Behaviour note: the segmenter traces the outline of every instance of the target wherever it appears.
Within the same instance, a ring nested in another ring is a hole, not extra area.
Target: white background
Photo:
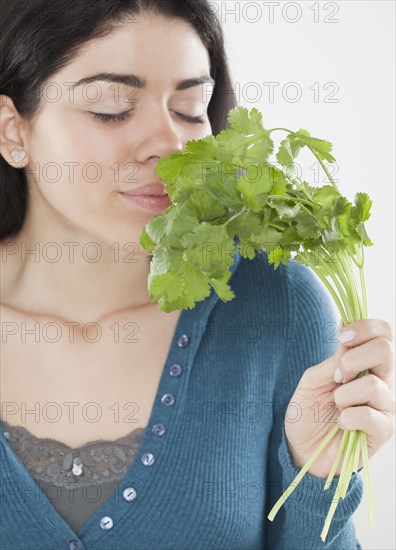
[[[395,327],[394,317],[395,185],[395,73],[395,37],[394,32],[395,2],[361,0],[330,2],[320,1],[278,2],[214,0],[211,3],[222,23],[230,67],[239,105],[259,109],[263,114],[264,128],[285,127],[294,130],[305,127],[315,137],[331,140],[338,170],[336,176],[340,192],[352,201],[357,191],[368,193],[373,201],[371,218],[366,222],[366,229],[375,246],[365,248],[365,267],[369,318],[384,319]],[[366,492],[353,520],[358,539],[364,550],[395,549],[395,438],[391,439],[370,461],[377,522],[376,531],[369,527]],[[327,184],[322,174],[317,182],[312,169],[305,176],[312,185],[321,186]],[[276,83],[270,96],[271,82]],[[280,139],[286,136],[278,133]]]

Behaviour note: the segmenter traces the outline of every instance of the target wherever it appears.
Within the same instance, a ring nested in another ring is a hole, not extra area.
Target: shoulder
[[[239,317],[251,321],[269,323],[279,328],[281,334],[282,348],[292,346],[295,353],[311,353],[312,364],[321,361],[334,353],[338,342],[337,335],[340,317],[334,301],[325,285],[310,268],[291,259],[287,265],[280,264],[276,270],[268,261],[268,255],[265,251],[251,260],[240,257],[236,272],[231,279],[230,284],[236,296],[233,312]]]
[[[230,283],[236,294],[238,293],[246,299],[248,295],[252,295],[257,306],[262,300],[268,302],[269,297],[275,306],[286,309],[291,320],[297,318],[303,319],[307,315],[319,313],[321,317],[326,316],[332,319],[339,316],[335,305],[328,290],[316,274],[309,268],[293,259],[289,261],[287,265],[280,264],[276,270],[273,264],[269,264],[267,251],[262,254],[258,254],[251,260],[240,257],[237,269]]]

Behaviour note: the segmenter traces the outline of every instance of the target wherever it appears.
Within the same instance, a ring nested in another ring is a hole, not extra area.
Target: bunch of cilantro
[[[152,301],[157,301],[160,309],[167,312],[177,309],[193,309],[196,303],[208,297],[213,289],[225,303],[236,297],[228,282],[237,249],[243,258],[251,259],[266,250],[268,261],[276,270],[281,263],[286,265],[291,258],[311,268],[322,281],[332,296],[345,325],[368,316],[364,272],[364,247],[373,245],[366,231],[365,222],[369,219],[372,202],[366,193],[356,193],[353,204],[341,195],[325,163],[335,163],[330,142],[313,137],[304,128],[294,132],[285,128],[264,129],[259,110],[237,107],[228,112],[229,128],[218,134],[187,142],[184,150],[160,159],[155,173],[165,182],[167,192],[173,204],[164,212],[152,219],[141,232],[140,244],[152,254],[148,286]],[[363,460],[365,480],[368,489],[370,525],[375,526],[371,481],[368,462],[366,433],[356,430],[344,432],[337,457],[325,485],[325,491],[329,487],[342,457],[344,461],[335,494],[341,498],[345,497],[353,471],[357,471],[360,455]],[[315,156],[331,184],[315,188],[297,176],[296,158],[304,147]],[[272,521],[280,507],[340,428],[337,423],[303,467],[296,478],[274,506],[268,517]],[[275,162],[269,160],[274,151],[274,143],[270,135],[275,131],[284,131],[287,135],[280,143]],[[325,541],[339,498],[332,501],[321,536]],[[359,271],[360,290],[354,272],[355,268]]]

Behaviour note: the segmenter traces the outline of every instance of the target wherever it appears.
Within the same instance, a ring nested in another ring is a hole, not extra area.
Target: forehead
[[[208,52],[194,28],[185,21],[180,19],[171,20],[160,16],[146,15],[116,26],[111,33],[106,36],[89,41],[83,46],[70,64],[61,71],[62,80],[67,79],[74,82],[91,75],[102,73],[131,73],[141,76],[146,82],[147,89],[155,85],[161,85],[175,89],[178,82],[184,79],[210,74],[210,60]]]

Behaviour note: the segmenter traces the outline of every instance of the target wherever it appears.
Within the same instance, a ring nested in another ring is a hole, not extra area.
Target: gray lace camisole
[[[92,514],[110,498],[125,475],[137,452],[146,428],[136,428],[126,436],[113,441],[101,440],[89,442],[78,448],[72,448],[56,440],[36,437],[22,426],[11,426],[6,422],[2,421],[5,438],[19,460],[24,466],[57,511],[77,534]]]

